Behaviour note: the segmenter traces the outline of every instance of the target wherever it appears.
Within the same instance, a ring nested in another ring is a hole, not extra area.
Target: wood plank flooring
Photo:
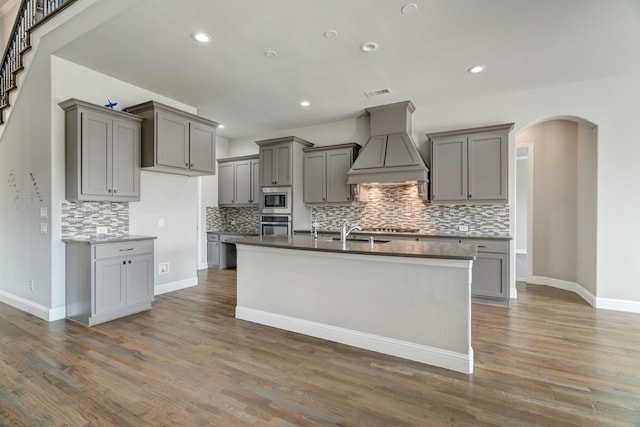
[[[572,293],[541,286],[518,284],[519,299],[509,308],[474,303],[472,340],[475,353],[475,374],[467,375],[258,325],[235,319],[235,270],[205,270],[201,272],[199,286],[156,297],[153,310],[89,328],[65,320],[48,323],[0,303],[0,425],[15,426],[307,426],[324,425],[363,426],[640,426],[640,315],[594,309]]]

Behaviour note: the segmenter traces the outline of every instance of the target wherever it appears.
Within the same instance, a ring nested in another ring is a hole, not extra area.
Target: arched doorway
[[[593,305],[597,291],[596,274],[597,180],[597,126],[581,117],[549,117],[525,128],[516,136],[516,150],[519,154],[516,163],[516,274],[517,279],[574,291]],[[518,169],[526,168],[528,173],[519,173]],[[527,193],[523,204],[523,190]],[[526,228],[521,222],[526,220]],[[526,262],[521,259],[524,253]]]

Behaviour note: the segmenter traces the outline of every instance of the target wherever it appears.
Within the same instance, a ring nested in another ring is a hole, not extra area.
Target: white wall
[[[14,25],[21,2],[20,0],[8,0],[0,9],[0,48],[3,52],[6,47]]]
[[[577,123],[567,121],[548,121],[529,128],[520,134],[517,139],[518,143],[533,145],[535,150],[533,212],[533,246],[533,268],[532,275],[552,278],[576,283],[577,204]]]
[[[518,158],[516,164],[516,202],[515,206],[516,212],[516,229],[515,234],[516,250],[520,252],[525,251],[526,253],[528,243],[527,226],[528,196],[529,198],[528,189],[528,166],[527,147],[518,147]]]
[[[576,273],[577,283],[595,296],[599,293],[596,285],[597,270],[597,259],[596,255],[597,249],[597,204],[598,196],[596,192],[597,184],[597,131],[595,127],[582,124],[578,124],[577,133],[577,210],[578,214],[576,226],[577,232],[577,258]]]

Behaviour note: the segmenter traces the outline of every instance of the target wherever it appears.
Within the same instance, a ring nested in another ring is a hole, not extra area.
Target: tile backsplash
[[[95,236],[97,227],[101,226],[108,227],[108,235],[124,235],[129,233],[129,205],[125,202],[106,202],[84,201],[72,201],[66,200],[62,202],[61,214],[62,213],[62,239],[75,238],[79,238]]]
[[[260,217],[258,207],[239,207],[235,208],[221,207],[206,207],[206,214],[207,231],[219,231],[242,232],[254,233],[258,232]]]
[[[369,228],[419,228],[423,233],[468,235],[509,236],[509,204],[459,205],[450,205],[432,204],[419,199],[417,186],[413,184],[406,185],[371,187],[368,193],[368,202],[355,206],[333,207],[312,207],[312,219],[318,221],[322,230],[338,230],[345,221]],[[468,225],[468,232],[459,232],[458,225]]]

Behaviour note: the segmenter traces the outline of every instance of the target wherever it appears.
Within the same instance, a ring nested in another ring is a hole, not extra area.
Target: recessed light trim
[[[403,5],[401,9],[401,13],[407,15],[412,14],[416,12],[418,8],[417,4],[413,3],[410,3]]]
[[[268,50],[264,52],[265,57],[272,59],[277,58],[279,54],[278,53],[277,51],[273,50]]]
[[[302,107],[306,107],[305,108],[310,106],[310,102],[307,100],[303,100],[298,104]]]
[[[378,43],[374,42],[366,42],[362,44],[361,43],[360,50],[363,52],[372,52],[378,50],[379,46]]]
[[[482,65],[477,65],[470,67],[468,70],[469,73],[475,74],[483,72],[485,69],[486,71],[486,66]]]
[[[326,39],[332,39],[337,37],[338,36],[338,32],[335,30],[328,30],[323,34]]]
[[[212,38],[209,34],[202,32],[193,32],[191,36],[194,40],[200,43],[206,43],[211,42]]]
[[[225,128],[224,124],[218,124],[217,130],[218,129],[223,129]]]

